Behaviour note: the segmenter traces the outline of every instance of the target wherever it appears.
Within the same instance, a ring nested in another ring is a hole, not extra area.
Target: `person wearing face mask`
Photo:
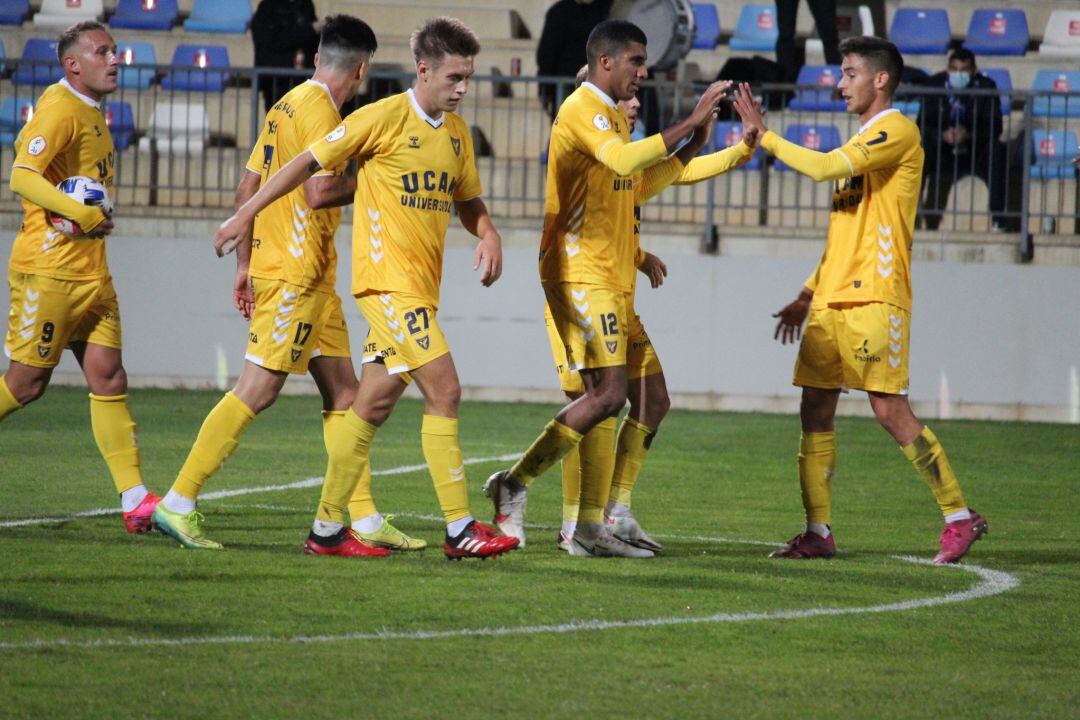
[[[938,229],[942,219],[942,212],[954,183],[963,176],[974,175],[986,182],[989,190],[989,208],[993,215],[994,230],[1005,230],[1006,148],[1000,138],[1003,128],[1000,96],[985,94],[971,94],[969,90],[998,88],[993,80],[979,72],[974,53],[961,47],[950,54],[947,70],[930,77],[927,86],[948,89],[948,94],[924,95],[918,122],[922,130],[923,144],[926,156],[923,174],[924,195],[922,216],[928,229]]]

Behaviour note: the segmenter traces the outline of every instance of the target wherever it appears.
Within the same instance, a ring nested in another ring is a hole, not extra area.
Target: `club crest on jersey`
[[[418,136],[409,136],[409,148],[417,149],[420,147],[419,138]]]
[[[607,117],[603,113],[599,113],[594,116],[593,121],[594,125],[601,131],[606,131],[611,129],[611,125]]]
[[[336,128],[325,138],[326,142],[331,143],[340,140],[344,136],[345,132],[345,125],[340,125]]]
[[[37,351],[40,358],[45,358],[49,355],[51,351],[51,347],[47,345],[37,345]]]
[[[302,354],[302,350],[298,349],[292,349],[290,352],[291,357],[291,361],[294,363],[298,361]]]
[[[27,147],[27,150],[30,155],[36,156],[41,154],[46,147],[46,141],[44,137],[39,135],[30,140]]]
[[[611,341],[613,340],[609,340],[604,342],[609,353],[613,354],[617,351],[618,342],[617,340]]]
[[[422,337],[417,339],[416,341],[420,348],[424,350],[428,350],[430,345],[430,336],[426,335]]]
[[[451,137],[450,139],[452,148],[455,156],[460,156],[461,142],[460,138]]]

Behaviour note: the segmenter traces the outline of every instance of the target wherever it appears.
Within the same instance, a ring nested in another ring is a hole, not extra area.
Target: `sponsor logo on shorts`
[[[253,344],[258,344],[259,342],[258,335],[255,333],[249,333],[249,342]]]
[[[45,358],[49,355],[51,351],[51,347],[47,345],[37,345],[37,351],[40,358]]]
[[[417,344],[424,350],[428,350],[430,345],[430,337],[426,335],[416,340]]]
[[[858,362],[871,363],[881,362],[881,357],[876,355],[872,355],[868,347],[868,339],[863,341],[864,342],[861,348],[857,349],[855,353],[855,358]]]
[[[613,340],[605,341],[605,345],[609,353],[613,354],[617,351],[618,342],[617,340],[611,341]]]
[[[364,354],[372,354],[377,352],[377,348],[376,343],[370,342],[365,344],[364,349]]]

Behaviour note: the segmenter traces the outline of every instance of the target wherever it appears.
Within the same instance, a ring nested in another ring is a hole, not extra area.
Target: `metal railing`
[[[920,203],[920,226],[952,233],[984,233],[995,230],[1018,234],[1029,257],[1032,234],[1042,232],[1078,234],[1076,169],[1060,144],[1080,132],[1080,93],[977,90],[956,91],[903,86],[897,96],[902,108],[919,123],[928,160]],[[265,98],[275,99],[308,76],[308,71],[244,68],[199,70],[190,67],[130,65],[122,70],[139,85],[122,87],[108,97],[108,118],[116,144],[116,205],[183,209],[231,207],[237,181],[265,116]],[[541,94],[557,107],[573,89],[569,78],[476,76],[459,112],[472,128],[479,172],[492,213],[504,217],[543,218],[546,153],[551,121]],[[695,186],[672,186],[642,209],[644,221],[704,225],[706,238],[715,237],[715,228],[826,228],[832,187],[784,169],[761,149],[749,165]],[[825,150],[842,143],[858,129],[859,121],[838,107],[831,87],[765,85],[755,88],[768,109],[768,127],[798,142]],[[35,102],[46,85],[20,82],[27,72],[59,71],[55,64],[7,60],[8,78],[0,81],[0,201],[13,199],[8,183],[13,156],[12,141],[28,111],[18,101]],[[650,81],[640,94],[643,105],[639,122],[653,133],[691,110],[703,85]],[[345,111],[411,86],[413,74],[378,70],[370,74],[367,88]],[[968,152],[953,152],[947,136],[933,129],[946,127],[957,106],[950,99],[968,103]],[[717,124],[716,148],[739,140],[738,124]]]

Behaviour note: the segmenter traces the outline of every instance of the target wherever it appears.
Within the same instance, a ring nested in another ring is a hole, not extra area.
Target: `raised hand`
[[[733,104],[743,123],[744,135],[751,128],[757,131],[757,136],[763,135],[767,130],[764,121],[764,117],[760,103],[753,96],[748,83],[742,83],[736,91]]]

